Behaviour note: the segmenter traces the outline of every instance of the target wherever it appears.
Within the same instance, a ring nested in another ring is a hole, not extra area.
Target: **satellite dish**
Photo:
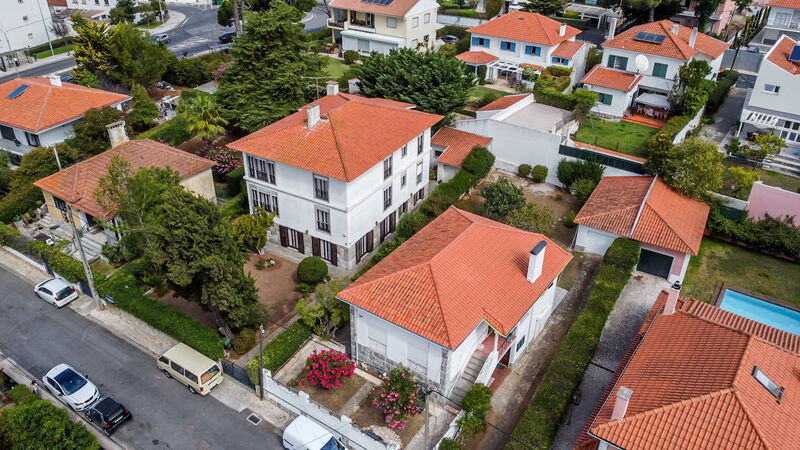
[[[640,54],[636,56],[635,61],[635,65],[639,72],[646,72],[649,67],[649,62],[648,58],[644,55]]]

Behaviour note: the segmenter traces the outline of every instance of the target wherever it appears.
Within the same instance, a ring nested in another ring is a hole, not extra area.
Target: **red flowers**
[[[381,388],[381,393],[372,402],[373,405],[383,408],[386,422],[389,428],[403,429],[411,416],[418,414],[422,411],[422,400],[419,396],[419,389],[416,382],[414,381],[412,372],[401,366],[391,371],[387,375]]]
[[[238,152],[229,149],[225,147],[215,147],[207,154],[206,158],[216,162],[214,169],[219,175],[224,175],[236,168],[242,165],[242,163]]]
[[[317,386],[327,389],[337,388],[342,386],[346,380],[350,380],[354,372],[355,367],[355,363],[348,358],[345,354],[334,350],[326,350],[319,353],[315,350],[309,358],[307,358],[306,365],[303,370],[303,376],[300,382],[302,386]]]

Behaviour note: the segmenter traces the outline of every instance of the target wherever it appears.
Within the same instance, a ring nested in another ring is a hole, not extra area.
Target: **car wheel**
[[[192,386],[188,386],[189,391],[193,394],[197,394],[197,392]]]
[[[93,422],[88,412],[85,413],[85,417],[87,421],[87,422],[91,423]]]
[[[171,374],[165,369],[162,369],[163,372],[167,378],[172,378]]]

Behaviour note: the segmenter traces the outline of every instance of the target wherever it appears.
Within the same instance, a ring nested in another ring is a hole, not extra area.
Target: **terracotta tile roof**
[[[661,315],[667,295],[664,291],[658,298],[611,380],[576,444],[577,449],[597,448],[598,442],[585,431],[618,447],[627,449],[662,448],[724,448],[728,449],[791,448],[800,437],[800,397],[791,394],[800,391],[800,355],[767,342],[758,336],[695,316],[683,308],[694,300],[679,300],[679,308],[673,315]],[[756,365],[785,390],[780,404],[750,373]],[[621,420],[611,420],[617,392],[622,385],[633,390],[625,415]]]
[[[687,61],[699,52],[712,59],[720,57],[729,46],[725,43],[702,33],[697,34],[696,43],[694,49],[688,45],[692,30],[679,24],[678,36],[671,32],[671,27],[674,22],[666,19],[657,22],[653,22],[633,27],[621,33],[614,38],[603,43],[603,47],[624,49],[630,51],[667,57]],[[639,41],[633,40],[638,32],[646,32],[665,35],[665,40],[660,44]]]
[[[366,2],[362,0],[332,0],[328,6],[332,7],[384,15],[398,17],[402,17],[412,8],[418,3],[418,0],[394,0],[390,3],[385,5],[381,5],[374,3]]]
[[[570,59],[574,57],[577,52],[585,45],[583,42],[573,41],[565,41],[557,46],[550,56],[557,57],[566,58]]]
[[[773,7],[780,7],[794,9],[800,9],[800,0],[773,0],[768,3],[768,6]]]
[[[575,222],[584,225],[631,238],[635,240],[685,253],[696,255],[699,250],[710,206],[702,202],[683,196],[672,190],[657,177],[645,176],[624,176],[622,177],[604,177],[575,218]]]
[[[788,60],[795,45],[799,44],[786,35],[783,35],[774,45],[767,56],[767,60],[793,75],[797,75],[800,74],[800,64]]]
[[[456,55],[456,58],[466,63],[473,64],[487,64],[494,61],[499,58],[483,51],[465,51],[460,54]]]
[[[493,138],[482,136],[448,127],[442,127],[431,140],[431,144],[446,148],[436,162],[450,165],[451,166],[460,167],[464,159],[475,146],[487,147]]]
[[[442,116],[412,110],[413,105],[379,98],[369,98],[346,94],[324,96],[317,101],[303,107],[297,112],[229,144],[230,148],[297,167],[344,181],[353,180],[441,120]],[[306,108],[315,103],[319,103],[321,119],[311,130],[307,126],[307,115]]]
[[[94,199],[94,192],[98,186],[98,179],[106,175],[113,156],[118,155],[130,162],[133,170],[152,167],[164,168],[168,167],[179,172],[182,180],[212,167],[214,162],[167,145],[147,139],[128,141],[89,159],[66,168],[61,171],[34,182],[36,186],[70,203],[76,208],[94,216],[109,218],[114,214],[106,214]]]
[[[543,235],[524,231],[451,207],[338,295],[341,300],[354,305],[447,348],[455,349],[481,321],[485,320],[503,335],[507,335],[569,262],[571,255]],[[542,240],[547,242],[542,274],[533,284],[526,279],[530,250]]]
[[[527,67],[532,68],[532,69],[541,71],[545,70],[545,67],[543,66],[527,63],[520,63],[519,66],[522,67]]]
[[[510,95],[504,96],[478,109],[478,111],[486,111],[501,110],[505,109],[530,96],[532,94],[518,94],[514,95]]]
[[[590,72],[585,75],[581,82],[585,84],[599,86],[626,92],[632,91],[643,77],[640,75],[616,70],[603,67],[598,64],[594,66]]]
[[[47,4],[50,6],[59,7],[67,7],[67,0],[47,0]]]
[[[646,159],[618,152],[605,149],[597,146],[576,141],[575,144],[576,147],[591,150],[597,152],[602,153],[621,158],[638,162],[643,163],[647,161]]]
[[[469,33],[500,37],[544,45],[553,46],[576,36],[581,32],[576,28],[567,25],[564,36],[559,36],[560,22],[539,14],[520,11],[516,11],[497,17],[487,22],[467,30]]]
[[[118,104],[131,98],[130,96],[86,87],[68,83],[63,83],[61,87],[51,85],[49,78],[16,78],[0,85],[0,124],[22,129],[31,132],[36,133],[82,117],[89,109]],[[8,98],[8,95],[22,85],[30,86],[20,95],[14,99]]]

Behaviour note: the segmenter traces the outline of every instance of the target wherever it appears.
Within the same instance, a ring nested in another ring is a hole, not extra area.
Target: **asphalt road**
[[[115,336],[105,329],[67,308],[59,310],[39,299],[32,292],[33,285],[0,268],[0,348],[5,355],[13,359],[38,378],[58,363],[66,362],[88,376],[98,387],[102,395],[111,395],[133,413],[133,420],[125,424],[111,437],[128,448],[151,449],[281,449],[281,440],[264,422],[256,427],[246,420],[247,410],[237,413],[210,396],[193,395],[175,380],[167,379],[156,367],[154,358]],[[223,383],[236,382],[229,379]]]

